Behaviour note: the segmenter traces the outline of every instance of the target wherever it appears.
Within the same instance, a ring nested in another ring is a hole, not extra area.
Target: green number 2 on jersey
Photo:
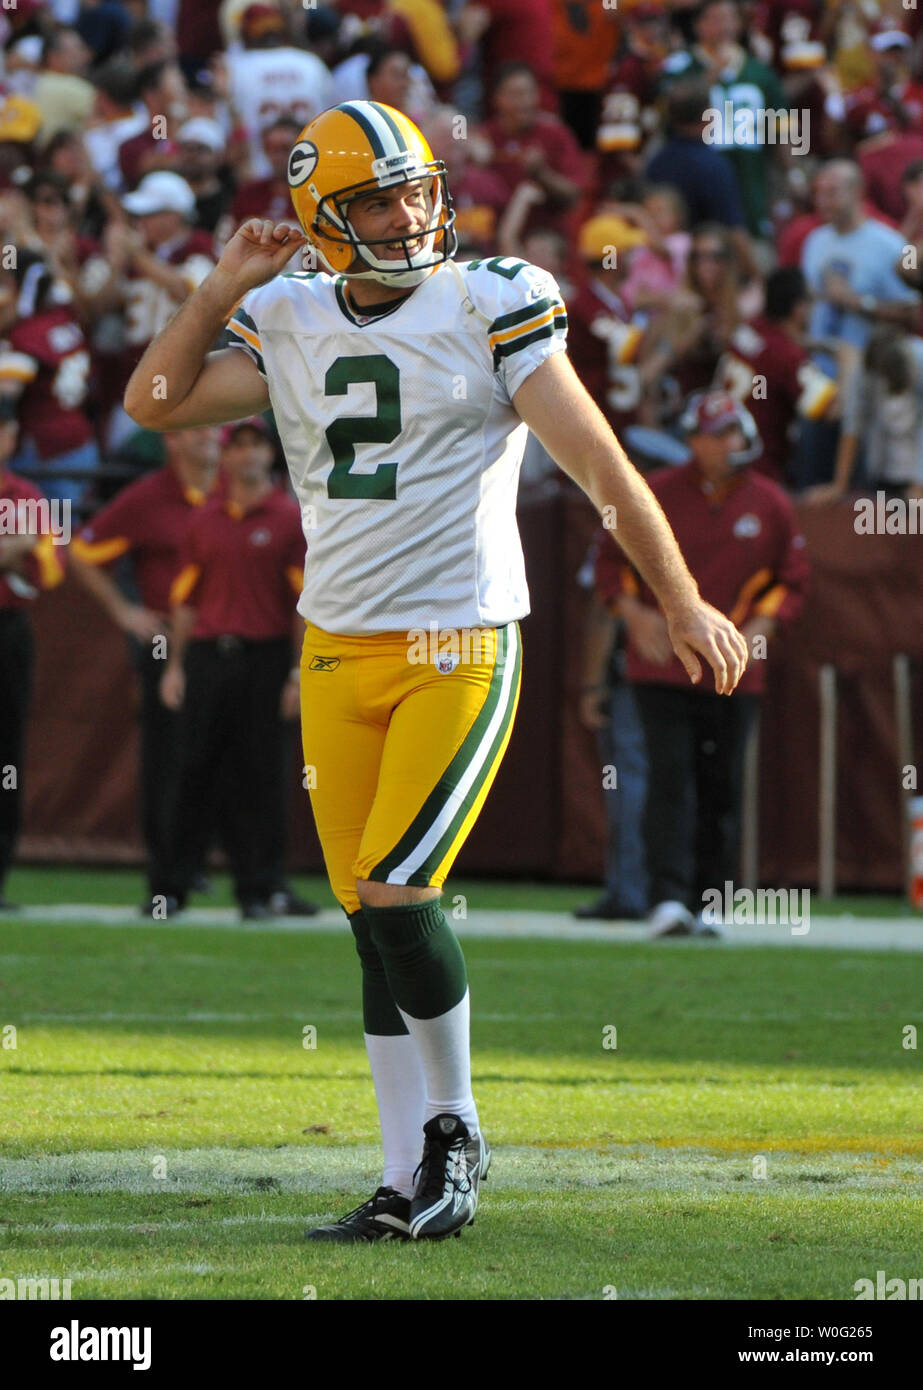
[[[352,384],[373,383],[376,390],[376,413],[372,416],[343,416],[330,423],[325,432],[334,460],[334,466],[328,478],[327,489],[329,498],[350,498],[395,500],[397,463],[380,464],[374,472],[362,474],[350,471],[356,459],[356,443],[389,443],[396,439],[402,428],[399,392],[400,370],[388,357],[379,354],[340,357],[330,365],[325,378],[325,396],[344,396]]]

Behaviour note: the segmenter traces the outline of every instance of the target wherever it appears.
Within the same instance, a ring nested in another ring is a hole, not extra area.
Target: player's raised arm
[[[544,361],[516,391],[512,401],[518,413],[562,469],[579,484],[605,519],[607,508],[614,508],[614,536],[658,599],[667,621],[672,645],[694,683],[701,679],[701,667],[695,653],[702,655],[714,671],[716,692],[731,694],[748,663],[746,641],[730,620],[701,598],[663,511],[647,484],[628,459],[603,416],[579,380],[566,354],[560,351]]]
[[[210,347],[245,294],[272,279],[306,240],[301,230],[289,224],[252,219],[241,226],[225,247],[216,266],[148,347],[129,380],[124,399],[125,411],[141,426],[159,431],[215,424],[262,412],[269,406],[268,388],[254,362],[244,353],[234,348],[209,353]]]

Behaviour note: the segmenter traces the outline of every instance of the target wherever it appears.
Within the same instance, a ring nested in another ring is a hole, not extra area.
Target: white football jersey
[[[387,313],[369,319],[352,310],[345,296],[345,279],[318,272],[284,274],[246,296],[228,324],[234,345],[248,352],[265,378],[309,544],[299,613],[326,631],[344,634],[504,625],[529,613],[529,598],[514,506],[527,429],[512,406],[512,396],[546,357],[565,348],[566,312],[557,284],[546,271],[512,258],[443,265]]]

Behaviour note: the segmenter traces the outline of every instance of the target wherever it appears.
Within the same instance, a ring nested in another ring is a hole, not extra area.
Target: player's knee
[[[377,907],[391,907],[404,906],[440,897],[440,890],[433,887],[420,887],[356,879],[356,890],[360,900],[364,906]]]

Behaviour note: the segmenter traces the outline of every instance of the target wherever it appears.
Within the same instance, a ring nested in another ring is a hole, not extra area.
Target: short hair
[[[696,25],[707,11],[715,5],[728,3],[740,14],[740,7],[736,0],[701,0],[694,13],[693,21]]]
[[[528,63],[522,60],[516,59],[504,62],[497,68],[490,87],[491,95],[495,94],[508,79],[515,76],[525,74],[538,84],[538,78],[534,68]]]
[[[303,122],[291,113],[282,112],[261,130],[261,138],[265,139],[267,134],[278,129],[294,130],[297,134],[303,127]]]
[[[40,188],[51,188],[67,206],[71,207],[70,196],[70,184],[67,178],[53,170],[43,170],[39,169],[32,174],[32,176],[24,186],[23,191],[28,199],[33,200]]]
[[[692,78],[675,83],[669,89],[667,95],[666,119],[668,127],[673,128],[694,124],[701,124],[704,119],[704,112],[710,106],[711,95],[708,83],[700,78]]]
[[[136,53],[153,43],[163,38],[163,27],[156,19],[145,18],[137,21],[132,27],[128,34],[127,45],[130,51]]]
[[[146,65],[137,72],[137,92],[140,97],[146,93],[159,87],[163,79],[164,72],[169,65],[166,60],[161,60]]]
[[[380,42],[369,53],[369,59],[366,71],[367,80],[373,78],[379,70],[391,57],[398,55],[407,58],[408,56],[405,50],[399,47]]]
[[[116,104],[124,106],[131,106],[138,96],[137,74],[131,64],[123,57],[112,57],[95,69],[91,79],[95,87]]]
[[[778,322],[788,318],[798,303],[809,298],[809,292],[803,271],[798,266],[778,267],[769,274],[765,286],[765,311],[767,318]]]
[[[655,196],[665,198],[672,204],[677,220],[684,229],[688,226],[689,218],[689,209],[685,198],[676,186],[668,183],[660,183],[646,186],[644,190],[643,199]]]
[[[40,64],[44,67],[53,53],[60,47],[65,36],[74,34],[80,37],[78,31],[71,25],[58,24],[43,36],[41,44],[41,51]]]

